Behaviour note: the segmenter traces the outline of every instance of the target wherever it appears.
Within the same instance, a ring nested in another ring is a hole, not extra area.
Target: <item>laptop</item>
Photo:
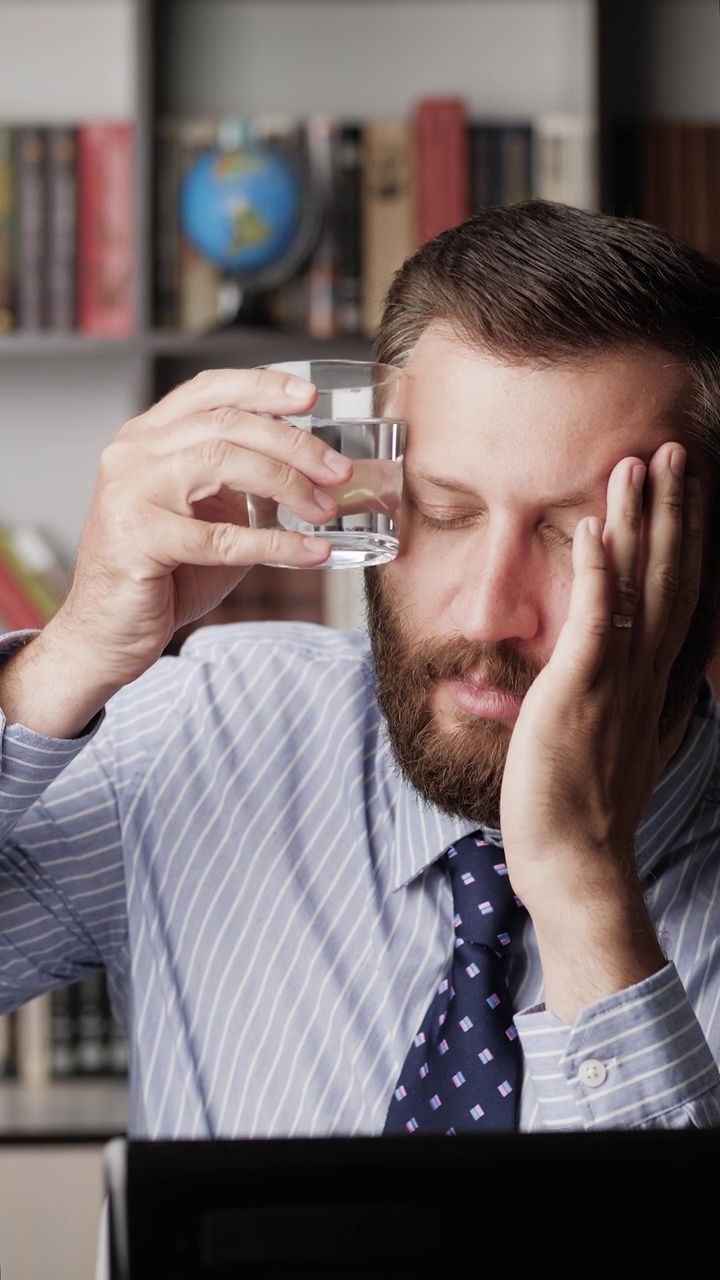
[[[720,1213],[720,1130],[575,1133],[289,1139],[150,1140],[116,1138],[106,1146],[104,1164],[109,1206],[111,1280],[230,1280],[294,1276],[375,1277],[381,1267],[400,1277],[485,1277],[490,1271],[551,1266],[553,1275],[630,1275],[629,1267],[666,1274],[670,1265],[715,1272],[720,1263],[716,1221]]]

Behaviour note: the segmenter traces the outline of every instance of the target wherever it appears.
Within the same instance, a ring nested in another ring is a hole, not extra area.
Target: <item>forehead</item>
[[[408,425],[407,468],[483,481],[490,473],[498,484],[507,473],[515,485],[566,484],[570,488],[602,485],[621,456],[639,456],[646,460],[663,441],[683,438],[684,409],[691,388],[688,370],[665,353],[653,350],[598,354],[576,362],[541,367],[504,361],[459,341],[446,326],[431,326],[416,343],[407,365],[406,406]]]

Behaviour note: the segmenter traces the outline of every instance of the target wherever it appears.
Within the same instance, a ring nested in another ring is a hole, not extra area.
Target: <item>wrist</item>
[[[545,1002],[548,1009],[569,1024],[573,1023],[581,1009],[597,1000],[614,994],[642,981],[665,966],[666,958],[647,910],[636,873],[616,862],[616,867],[565,879],[561,889],[553,892],[546,888],[542,902],[533,907],[526,902],[535,928],[545,983]]]
[[[18,724],[45,737],[70,739],[80,736],[116,690],[102,672],[95,672],[86,655],[69,637],[63,638],[51,620],[46,627],[8,657],[0,667],[0,707],[7,723]]]

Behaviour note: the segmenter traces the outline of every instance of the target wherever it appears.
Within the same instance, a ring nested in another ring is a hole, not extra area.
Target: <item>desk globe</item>
[[[227,275],[236,277],[244,289],[267,288],[291,275],[308,249],[303,186],[290,165],[279,153],[252,146],[244,146],[233,151],[207,150],[197,157],[186,174],[180,189],[180,217],[183,230],[196,249]]]

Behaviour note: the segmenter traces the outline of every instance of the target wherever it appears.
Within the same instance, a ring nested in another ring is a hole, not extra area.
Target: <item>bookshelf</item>
[[[720,17],[716,0],[373,0],[0,0],[0,123],[61,122],[102,118],[132,120],[136,137],[134,214],[137,326],[131,336],[111,340],[70,333],[15,333],[0,337],[0,441],[0,520],[36,520],[51,527],[71,556],[90,499],[100,453],[121,425],[163,391],[199,369],[217,364],[241,366],[321,354],[363,358],[370,342],[359,335],[321,341],[303,333],[240,325],[201,335],[155,329],[152,314],[152,197],[155,122],[165,115],[285,112],[301,117],[317,111],[358,119],[406,116],[414,100],[429,94],[461,95],[473,117],[500,121],[530,119],[549,111],[588,115],[600,127],[599,188],[602,208],[628,210],[634,197],[633,180],[612,144],[615,125],[655,117],[718,122],[717,76],[720,65]],[[124,1125],[126,1090],[116,1083],[45,1084],[40,1070],[34,1084],[0,1084],[0,1134],[6,1142],[73,1140],[97,1144]],[[320,574],[324,618],[342,626],[358,615],[358,587],[353,575]],[[34,1227],[12,1211],[2,1221],[2,1258],[18,1280],[50,1272],[28,1266],[27,1235]],[[0,1170],[0,1202],[17,1206],[17,1156]],[[97,1213],[94,1200],[89,1215],[78,1217],[76,1235],[85,1237],[85,1258],[91,1255]],[[55,1276],[90,1273],[56,1253]]]

